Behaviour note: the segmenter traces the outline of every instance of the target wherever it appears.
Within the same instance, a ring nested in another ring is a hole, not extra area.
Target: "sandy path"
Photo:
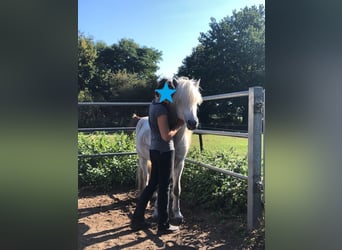
[[[136,195],[136,191],[130,191],[114,192],[99,195],[83,194],[79,195],[78,204],[79,220],[78,218],[79,234],[79,249],[84,249],[88,250],[93,249],[250,249],[242,247],[243,239],[241,234],[233,224],[228,222],[221,223],[205,213],[188,209],[182,207],[182,211],[186,221],[180,227],[179,233],[157,236],[156,223],[153,223],[151,228],[134,232],[130,229],[129,224],[130,221],[128,215],[135,209]],[[146,214],[148,221],[153,222],[151,218],[152,211],[149,207]]]

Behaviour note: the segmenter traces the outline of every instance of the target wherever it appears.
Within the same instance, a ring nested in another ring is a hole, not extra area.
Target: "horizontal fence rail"
[[[237,173],[224,169],[213,166],[212,165],[199,162],[186,158],[185,161],[189,162],[190,163],[204,167],[217,172],[222,173],[226,175],[235,176],[233,177],[239,178],[244,180],[248,180],[248,177],[241,174]]]
[[[237,137],[248,138],[248,133],[234,132],[223,131],[207,130],[203,130],[197,129],[192,133],[197,134],[199,134],[204,135],[202,134],[219,135],[224,136]]]
[[[248,138],[248,133],[236,132],[221,131],[215,130],[209,130],[197,129],[193,131],[193,134],[197,134],[202,135],[206,134],[211,135],[215,135],[226,136],[235,137]],[[110,127],[106,128],[78,128],[78,132],[85,132],[104,131],[108,132],[113,131],[134,131],[135,129],[135,127]]]
[[[78,102],[78,106],[146,106],[150,105],[150,102]]]
[[[135,152],[119,152],[115,153],[108,153],[92,154],[79,154],[78,157],[83,158],[87,158],[104,157],[116,156],[133,155],[138,153]]]
[[[78,128],[78,132],[86,132],[103,131],[109,132],[112,131],[134,131],[135,129],[135,127],[110,127],[106,128]]]
[[[247,96],[249,95],[249,91],[243,91],[239,92],[229,93],[214,95],[202,97],[203,101],[217,100],[221,99],[225,99],[241,97]]]

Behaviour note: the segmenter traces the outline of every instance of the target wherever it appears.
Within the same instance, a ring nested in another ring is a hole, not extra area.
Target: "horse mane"
[[[187,100],[192,104],[201,104],[203,101],[201,94],[199,90],[199,87],[196,87],[197,83],[197,81],[193,79],[190,79],[186,77],[180,77],[176,79],[177,81],[176,94],[175,92],[174,98],[178,101],[176,102],[183,100]]]

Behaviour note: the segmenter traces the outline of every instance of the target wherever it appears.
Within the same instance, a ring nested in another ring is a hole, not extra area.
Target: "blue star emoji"
[[[165,82],[164,85],[163,89],[157,89],[156,92],[157,92],[161,95],[160,98],[160,102],[165,101],[163,100],[168,100],[172,103],[173,101],[171,95],[175,92],[177,91],[173,89],[169,89],[168,86],[167,82]]]

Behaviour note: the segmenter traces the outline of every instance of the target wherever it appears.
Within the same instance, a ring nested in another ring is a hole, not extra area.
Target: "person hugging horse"
[[[176,89],[173,83],[167,79],[163,79],[158,82],[157,88],[155,91],[155,96],[149,107],[149,112],[148,121],[151,131],[151,138],[149,152],[152,165],[151,174],[147,185],[141,194],[131,221],[131,228],[134,230],[138,230],[146,228],[150,226],[150,224],[146,222],[144,217],[146,207],[148,203],[157,189],[158,188],[157,204],[158,218],[158,234],[162,234],[175,232],[179,230],[179,227],[170,224],[169,213],[169,195],[172,171],[174,163],[175,155],[174,137],[184,124],[184,121],[178,118],[174,109],[170,104],[173,102],[172,97]]]

